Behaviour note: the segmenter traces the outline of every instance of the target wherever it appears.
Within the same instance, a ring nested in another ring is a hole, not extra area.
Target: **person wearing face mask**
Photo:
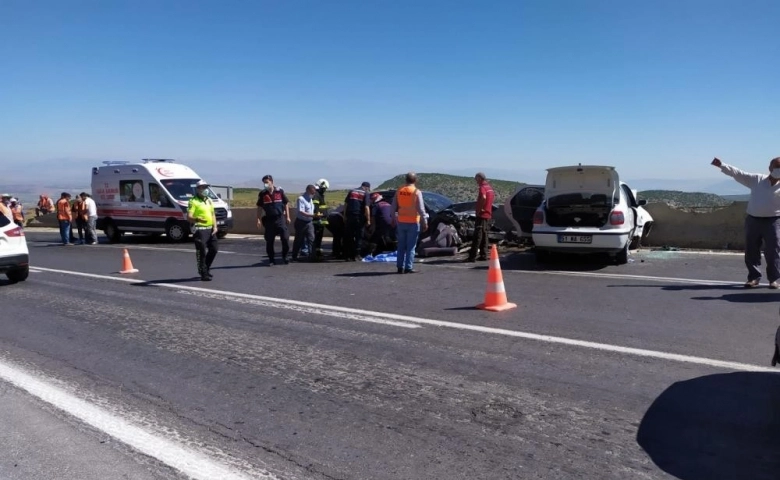
[[[762,275],[760,267],[761,263],[761,244],[764,243],[764,256],[767,263],[766,272],[770,289],[780,289],[780,156],[771,160],[769,166],[769,175],[757,173],[748,173],[730,165],[724,163],[717,157],[712,160],[711,164],[720,168],[723,173],[733,178],[739,183],[750,189],[750,195],[746,211],[747,215],[745,221],[745,263],[748,270],[747,282],[743,286],[750,288],[758,286]]]
[[[283,189],[274,186],[272,175],[265,175],[262,179],[265,188],[258,195],[257,208],[257,225],[259,229],[261,225],[265,228],[264,237],[266,244],[266,251],[269,258],[269,266],[276,265],[274,245],[275,237],[279,235],[282,246],[282,264],[288,264],[289,241],[288,225],[290,222],[289,201]]]
[[[297,199],[296,219],[294,225],[295,236],[292,249],[292,260],[297,262],[299,253],[305,244],[305,250],[310,259],[313,257],[313,250],[312,245],[315,238],[315,234],[313,222],[315,215],[315,207],[313,201],[316,191],[314,185],[308,185],[304,194]]]
[[[193,224],[196,255],[197,269],[202,281],[211,281],[213,277],[210,272],[210,268],[218,252],[217,241],[217,224],[214,206],[208,195],[209,184],[201,180],[196,183],[196,195],[189,200],[187,215],[188,221]]]

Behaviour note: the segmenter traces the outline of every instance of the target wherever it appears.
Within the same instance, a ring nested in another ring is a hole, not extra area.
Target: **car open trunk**
[[[601,166],[574,166],[548,169],[548,174],[545,189],[545,215],[547,224],[554,227],[603,227],[609,220],[611,211],[619,200],[619,177],[613,167]]]

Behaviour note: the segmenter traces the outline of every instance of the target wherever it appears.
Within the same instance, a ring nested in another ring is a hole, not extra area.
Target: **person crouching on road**
[[[475,212],[476,218],[473,238],[471,247],[466,262],[474,262],[478,259],[482,261],[487,260],[488,234],[492,212],[494,197],[494,191],[487,181],[484,173],[478,172],[475,176],[475,180],[478,186],[478,192],[476,201]]]
[[[349,191],[345,199],[345,206],[343,214],[345,226],[344,249],[345,261],[357,261],[361,250],[365,227],[371,225],[370,202],[369,192],[370,188],[370,182],[362,182],[361,187]]]
[[[328,220],[326,227],[332,236],[332,257],[335,259],[344,259],[343,248],[343,241],[345,232],[345,228],[343,214],[343,210],[344,206],[342,205],[330,211],[327,218]]]
[[[217,237],[217,224],[214,206],[208,195],[209,184],[201,180],[196,183],[196,195],[190,199],[187,212],[188,221],[194,225],[194,242],[196,250],[196,256],[197,268],[201,281],[211,281],[213,277],[210,271],[211,266],[218,252]]]
[[[380,193],[375,192],[371,194],[372,208],[372,221],[373,229],[370,237],[370,241],[374,246],[372,254],[375,256],[381,253],[396,250],[396,235],[395,228],[393,224],[393,213],[391,204],[384,199]]]
[[[760,269],[761,261],[761,246],[763,240],[764,246],[764,255],[767,263],[766,270],[770,289],[780,289],[780,156],[771,160],[769,166],[769,175],[757,173],[748,173],[730,165],[724,163],[717,157],[712,160],[711,164],[721,169],[723,173],[733,178],[739,183],[750,189],[750,195],[746,211],[747,215],[745,219],[745,264],[748,270],[747,282],[744,284],[745,288],[751,288],[759,285],[762,274]]]
[[[269,266],[276,265],[274,245],[275,237],[279,235],[282,246],[282,264],[288,264],[289,241],[289,234],[288,225],[290,221],[289,201],[283,189],[274,186],[272,175],[265,175],[262,179],[265,188],[259,192],[257,204],[257,225],[259,229],[261,225],[265,228],[264,235],[266,246],[266,251],[269,258]]]
[[[413,265],[416,246],[419,233],[427,230],[427,215],[425,211],[422,193],[416,186],[417,177],[414,172],[408,172],[405,179],[406,184],[398,189],[393,199],[392,210],[395,216],[396,228],[396,234],[398,242],[397,261],[397,273],[415,273]]]
[[[295,234],[292,251],[292,260],[297,262],[299,253],[303,246],[308,253],[310,260],[314,255],[313,243],[315,238],[313,220],[315,217],[315,207],[313,201],[316,191],[314,185],[308,185],[304,194],[297,199],[296,219],[294,225],[294,230]]]

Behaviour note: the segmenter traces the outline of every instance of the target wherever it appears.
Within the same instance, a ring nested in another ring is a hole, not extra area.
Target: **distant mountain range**
[[[721,195],[699,191],[690,191],[658,189],[643,189],[644,182],[630,182],[631,187],[639,189],[639,197],[647,199],[649,203],[663,202],[678,208],[709,208],[727,205],[735,201],[747,201],[747,195],[747,190],[729,178],[722,186],[729,188],[729,194]],[[39,194],[45,193],[56,199],[62,191],[77,193],[81,191],[89,191],[89,169],[84,165],[85,175],[56,178],[47,177],[45,172],[41,172],[39,180],[26,178],[24,182],[0,185],[0,189],[17,197],[28,207],[36,203]],[[472,174],[467,175],[455,175],[440,173],[418,173],[418,184],[421,189],[443,194],[457,202],[474,200],[476,192],[476,185]],[[345,176],[328,176],[332,190],[356,187],[365,179],[374,183],[375,178],[388,170],[388,166],[384,165],[375,172]],[[519,181],[489,179],[496,193],[496,202],[500,203],[513,194],[519,186],[527,184]],[[287,192],[303,192],[307,183],[313,183],[317,178],[280,177],[276,183],[282,185]],[[252,169],[242,182],[220,182],[225,185],[231,184],[236,187],[257,187],[261,183],[257,175],[266,170]],[[374,189],[383,189],[396,188],[404,183],[404,174],[393,177],[374,185]],[[678,181],[690,186],[693,182]]]

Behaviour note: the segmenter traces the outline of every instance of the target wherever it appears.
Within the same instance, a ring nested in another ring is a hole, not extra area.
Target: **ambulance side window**
[[[144,202],[145,200],[144,195],[143,182],[140,180],[122,180],[120,183],[120,202]]]
[[[149,197],[151,202],[156,204],[162,207],[169,208],[174,207],[170,201],[165,193],[160,186],[154,183],[149,183]]]

